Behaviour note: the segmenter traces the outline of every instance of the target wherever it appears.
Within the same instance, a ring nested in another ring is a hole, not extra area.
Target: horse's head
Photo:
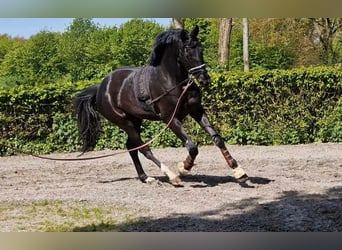
[[[194,76],[200,83],[206,85],[210,83],[210,78],[206,70],[205,65],[203,58],[203,50],[202,46],[197,37],[199,30],[198,25],[190,32],[183,30],[171,30],[159,33],[156,38],[154,47],[152,51],[149,63],[152,66],[156,66],[160,65],[165,61],[169,63],[171,57],[175,56],[177,59],[178,65],[182,68],[182,72],[186,71],[190,74]],[[169,54],[166,53],[167,48],[172,48],[169,50]],[[169,66],[166,67],[169,69]]]
[[[202,46],[197,37],[199,30],[198,26],[196,26],[189,35],[188,31],[182,30],[181,35],[182,44],[179,49],[179,61],[188,72],[190,74],[194,76],[198,80],[200,84],[207,85],[210,83],[210,78],[207,72],[204,61],[203,56],[203,50]]]

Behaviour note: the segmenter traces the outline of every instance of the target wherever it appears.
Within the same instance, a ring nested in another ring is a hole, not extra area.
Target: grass
[[[13,202],[9,203],[5,202],[0,202],[0,231],[6,231],[17,232],[21,231],[30,232],[77,232],[75,231],[90,232],[121,231],[125,229],[116,225],[127,225],[136,221],[136,215],[130,212],[127,208],[121,207],[111,204],[104,204],[98,205],[85,202],[57,201],[49,201],[45,200],[34,202]]]

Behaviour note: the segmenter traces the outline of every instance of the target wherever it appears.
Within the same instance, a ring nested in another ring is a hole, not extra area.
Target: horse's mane
[[[149,65],[154,66],[158,66],[161,62],[161,61],[163,54],[165,48],[170,45],[176,43],[182,43],[185,41],[190,39],[190,35],[188,31],[179,29],[172,29],[167,31],[159,33],[156,37],[154,46],[150,56]]]

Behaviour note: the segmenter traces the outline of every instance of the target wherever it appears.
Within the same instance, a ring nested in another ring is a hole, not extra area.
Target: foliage
[[[97,27],[91,19],[87,18],[75,18],[71,25],[64,34],[58,46],[58,56],[64,64],[65,69],[65,73],[70,75],[70,78],[73,82],[81,80],[86,80],[93,79],[96,74],[94,65],[91,64],[89,60],[89,51],[87,51],[88,46],[91,42],[91,38],[93,37],[93,33],[97,32]]]
[[[290,47],[282,46],[273,46],[263,45],[252,43],[251,46],[250,61],[251,59],[251,67],[255,69],[265,69],[269,70],[276,69],[290,69],[294,62],[294,55],[293,55]]]
[[[341,62],[341,55],[339,54],[341,46],[340,43],[340,39],[339,35],[341,35],[342,22],[342,18],[310,18],[309,20],[315,28],[315,37],[319,42],[320,58],[323,63],[327,65],[333,65]]]
[[[154,37],[165,28],[154,22],[141,19],[133,19],[118,27],[101,27],[90,18],[75,18],[70,26],[62,33],[55,33],[47,31],[42,31],[28,39],[12,38],[6,35],[0,35],[0,87],[10,87],[25,84],[31,85],[45,83],[91,80],[97,81],[105,76],[109,72],[119,66],[141,66],[146,64],[151,51]],[[302,18],[298,19],[290,18],[250,18],[250,58],[251,70],[270,69],[289,69],[300,66],[339,64],[342,59],[342,41],[341,18]],[[199,36],[204,48],[204,56],[208,69],[222,71],[225,66],[217,66],[218,56],[219,18],[185,18],[185,28],[190,30],[197,24],[200,28]],[[233,22],[229,65],[232,71],[243,70],[242,51],[242,30],[241,19],[234,17]]]
[[[204,93],[204,102],[213,109],[212,119],[220,122],[218,126],[224,136],[230,143],[247,144],[284,144],[307,143],[323,139],[320,135],[320,129],[321,120],[328,110],[339,109],[341,103],[338,101],[342,93],[342,75],[340,67],[317,67],[315,68],[304,68],[287,71],[283,70],[263,71],[248,73],[236,73],[212,74],[213,85]],[[333,115],[324,117],[331,121],[338,118]],[[335,141],[342,141],[341,137],[336,136]]]
[[[48,150],[55,151],[78,151],[81,147],[78,138],[78,129],[77,124],[76,117],[69,113],[64,113],[56,112],[53,117],[53,122],[51,128],[51,133],[47,136],[46,140],[46,144],[51,146]]]
[[[73,127],[70,124],[70,116],[73,112],[73,96],[80,90],[93,83],[91,82],[81,82],[75,83],[68,82],[66,83],[42,84],[34,86],[22,85],[8,89],[0,89],[0,124],[1,128],[0,135],[1,140],[14,143],[14,146],[24,150],[26,144],[35,144],[37,149],[32,152],[51,152],[55,150],[64,150],[66,138],[58,141],[54,139],[73,134],[75,138],[74,130],[70,131],[61,131],[63,127],[69,129]],[[75,149],[75,145],[69,147],[67,150]]]
[[[342,33],[341,18],[330,19],[328,18],[261,18],[250,18],[249,24],[250,38],[250,56],[251,70],[268,69],[288,69],[300,66],[333,65],[337,63],[341,63],[342,55],[341,37]],[[210,68],[216,68],[218,47],[218,36],[219,22],[217,18],[187,18],[185,21],[185,28],[190,29],[196,24],[200,26],[201,30],[200,38],[206,51],[205,58]],[[242,28],[241,19],[234,17],[232,34],[230,46],[230,61],[229,65],[231,70],[243,70],[242,49]],[[320,25],[315,25],[315,23],[320,23]]]
[[[16,38],[14,39],[12,38],[7,35],[0,35],[0,65],[6,55],[6,54],[13,50],[17,47],[21,45],[22,45],[23,41],[24,40]]]
[[[31,85],[44,83],[45,84],[60,81],[69,81],[74,82],[86,80],[97,80],[102,78],[108,73],[119,66],[132,65],[138,66],[146,64],[152,47],[154,38],[163,28],[154,22],[140,19],[134,19],[124,24],[120,28],[112,27],[100,27],[89,18],[75,18],[72,23],[63,34],[43,31],[27,40],[20,43],[16,40],[5,36],[0,36],[0,87],[8,87],[26,84]]]
[[[163,31],[162,27],[151,21],[145,21],[141,19],[134,19],[122,25],[118,31],[114,41],[114,46],[111,47],[111,51],[114,56],[114,58],[116,65],[123,66],[142,66],[147,64],[149,57],[156,35],[162,31]]]
[[[11,86],[25,83],[27,78],[30,79],[32,75],[28,67],[28,57],[29,53],[27,43],[22,46],[18,47],[18,48],[7,53],[2,61],[0,74],[1,86]]]
[[[205,62],[211,67],[217,64],[218,58],[218,52],[219,22],[217,18],[185,18],[185,29],[191,31],[196,25],[199,26],[200,31],[198,37],[203,47],[205,52],[204,57]]]
[[[256,71],[247,73],[233,72],[211,73],[212,83],[210,87],[203,89],[203,103],[207,110],[208,115],[214,126],[229,143],[236,144],[258,144],[263,145],[308,143],[316,141],[331,142],[342,142],[342,72],[340,67],[316,67],[291,70]],[[0,90],[0,108],[1,142],[12,145],[22,150],[38,153],[45,153],[59,151],[77,151],[80,147],[77,125],[74,113],[73,98],[77,92],[94,83],[90,80],[76,83],[71,82],[30,86],[23,85],[15,88]],[[118,128],[103,119],[102,128],[103,132],[98,142],[96,149],[125,149],[126,134]],[[193,119],[187,118],[185,124],[185,129],[199,145],[212,144],[211,139]],[[142,140],[147,141],[153,138],[165,125],[157,122],[145,121],[142,128]],[[168,129],[164,134],[153,143],[153,147],[173,146],[177,147],[181,146],[181,141],[172,134]],[[10,154],[14,152],[5,148],[0,148],[1,154]]]
[[[252,27],[250,27],[250,37],[249,52],[250,66],[251,70],[287,69],[292,68],[295,62],[295,55],[293,51],[293,44],[291,44],[284,42],[283,37],[277,38],[279,36],[279,32],[275,33],[267,32],[262,28],[263,33],[259,36],[258,31],[259,26],[257,26],[258,20],[252,20],[249,22]],[[230,69],[243,71],[243,50],[242,43],[243,45],[242,25],[239,21],[235,21],[232,33],[231,50],[231,56]]]
[[[298,39],[295,39],[293,35],[293,31],[288,28],[288,19],[278,19],[274,20],[262,19],[253,19],[249,22],[251,23],[250,32],[250,54],[251,70],[265,69],[288,69],[294,66],[299,53],[293,48],[297,48]],[[205,51],[205,60],[210,68],[214,69],[217,67],[218,55],[219,20],[216,18],[187,18],[185,21],[185,28],[190,30],[197,24],[200,28],[199,40],[200,39]],[[233,19],[233,27],[230,48],[230,66],[231,70],[243,70],[242,33],[242,25],[240,19]],[[290,32],[291,37],[287,37]],[[295,26],[298,27],[300,23]]]
[[[341,142],[342,140],[342,98],[340,98],[336,106],[334,107],[330,107],[325,111],[323,116],[321,120],[318,121],[319,128],[317,140],[324,142]]]
[[[89,41],[85,48],[85,59],[86,57],[85,66],[89,72],[88,78],[93,79],[100,79],[111,71],[117,67],[115,59],[115,55],[111,51],[112,46],[114,46],[114,42],[117,30],[114,26],[113,28],[104,28],[100,29],[98,28],[89,34]],[[86,80],[85,78],[81,80]]]

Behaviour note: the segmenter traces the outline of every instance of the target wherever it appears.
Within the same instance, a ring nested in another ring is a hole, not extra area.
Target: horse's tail
[[[95,110],[96,102],[96,96],[100,85],[98,83],[97,85],[93,85],[87,88],[81,92],[76,96],[76,113],[78,124],[79,131],[81,140],[83,145],[82,150],[83,153],[87,151],[93,150],[96,144],[98,138],[100,134],[100,118],[99,113]]]

